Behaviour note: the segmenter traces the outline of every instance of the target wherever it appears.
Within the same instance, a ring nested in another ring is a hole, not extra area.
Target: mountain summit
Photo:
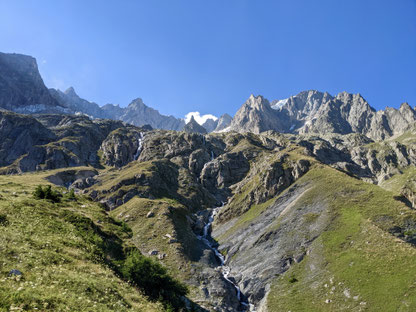
[[[411,128],[416,121],[416,111],[405,102],[399,109],[387,108],[383,111],[377,111],[369,105],[367,101],[359,94],[352,94],[345,92],[340,93],[334,97],[327,93],[311,90],[302,92],[287,99],[272,101],[271,105],[267,100],[260,96],[251,96],[241,107],[233,118],[230,129],[239,132],[249,132],[258,133],[269,130],[287,133],[314,133],[318,134],[335,133],[343,134],[354,133],[363,134],[375,140],[381,140],[385,138],[400,134]]]
[[[206,134],[207,132],[206,128],[205,128],[198,123],[197,122],[192,115],[190,121],[186,124],[183,130],[186,132],[193,133],[195,133]]]

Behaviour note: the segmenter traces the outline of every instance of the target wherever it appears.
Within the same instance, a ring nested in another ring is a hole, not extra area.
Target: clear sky
[[[182,117],[190,111],[220,115],[226,112],[233,115],[250,94],[261,94],[270,100],[286,98],[303,90],[315,89],[333,94],[343,91],[362,94],[373,107],[383,110],[385,106],[397,107],[404,101],[416,106],[416,0],[289,0],[285,1],[247,0],[128,0],[118,1],[36,0],[30,1],[0,0],[0,51],[28,54],[37,58],[41,73],[47,86],[62,89],[73,86],[79,95],[100,105],[111,103],[127,106],[133,98],[142,97],[145,103],[157,109],[162,113]]]

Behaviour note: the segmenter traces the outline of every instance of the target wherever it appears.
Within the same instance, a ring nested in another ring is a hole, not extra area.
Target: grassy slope
[[[100,206],[82,198],[75,202],[65,201],[59,204],[53,204],[43,200],[34,200],[31,194],[35,186],[40,183],[47,184],[42,178],[58,170],[50,172],[17,176],[0,176],[0,215],[6,215],[7,225],[0,225],[0,311],[7,311],[14,307],[25,310],[82,311],[163,311],[162,305],[147,300],[138,289],[123,281],[104,263],[105,259],[100,258],[100,237],[96,235],[86,236],[86,233],[93,233],[88,225],[91,220],[105,233],[129,241],[128,236],[120,225],[116,224],[105,214]],[[86,229],[81,231],[69,219],[86,217]],[[8,277],[8,272],[13,269],[17,269],[23,272],[23,278]]]
[[[161,253],[165,253],[166,257],[162,260],[179,278],[184,279],[189,272],[177,269],[186,264],[187,259],[192,257],[192,245],[197,243],[195,237],[188,229],[186,216],[188,213],[184,207],[174,200],[166,198],[153,200],[135,197],[125,204],[112,211],[111,214],[117,219],[126,221],[134,232],[133,241],[143,252],[157,250]],[[150,210],[154,213],[154,217],[149,218],[145,217]],[[172,238],[175,242],[169,243]],[[165,235],[170,235],[170,238]]]
[[[400,202],[393,199],[394,194],[379,187],[359,181],[333,169],[324,167],[313,169],[297,183],[308,182],[314,186],[293,209],[299,208],[318,199],[327,202],[333,219],[328,228],[312,245],[308,254],[302,262],[293,265],[289,271],[276,279],[268,297],[268,311],[412,311],[416,309],[416,265],[415,261],[416,251],[414,247],[390,234],[388,230],[395,225],[402,225],[407,221],[416,219],[416,214]]]

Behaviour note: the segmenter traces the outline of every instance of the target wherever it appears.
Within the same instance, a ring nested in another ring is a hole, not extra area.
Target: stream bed
[[[216,216],[220,210],[224,205],[224,203],[221,207],[213,208],[208,218],[208,222],[204,226],[203,231],[203,235],[197,237],[201,240],[213,251],[220,263],[221,270],[223,278],[235,288],[238,301],[242,304],[241,305],[242,309],[239,311],[248,311],[255,312],[255,307],[251,304],[249,304],[247,300],[241,291],[238,285],[230,278],[230,274],[231,270],[226,264],[227,260],[219,251],[215,242],[211,236],[211,230],[212,224]]]

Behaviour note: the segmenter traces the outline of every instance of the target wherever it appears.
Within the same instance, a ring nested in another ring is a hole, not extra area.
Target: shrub
[[[70,190],[67,195],[67,199],[70,200],[74,201],[76,200],[76,196],[74,190],[75,189],[70,189]]]
[[[294,283],[298,281],[298,280],[294,275],[290,275],[292,276],[289,278],[289,283]]]
[[[126,222],[122,222],[122,231],[128,235],[130,238],[132,235],[132,229],[128,226]]]
[[[45,186],[44,188],[40,185],[38,185],[35,190],[33,194],[35,199],[44,199],[52,201],[53,203],[57,203],[61,201],[60,200],[61,194],[55,190],[52,190],[51,186],[49,185]]]
[[[9,223],[6,215],[4,214],[0,214],[0,224],[1,226],[5,226],[9,224],[7,223]]]
[[[151,300],[159,300],[164,304],[166,308],[172,308],[176,310],[180,309],[185,304],[180,297],[187,294],[187,287],[167,274],[167,270],[160,264],[149,258],[142,255],[137,251],[135,250],[128,255],[121,266],[120,270],[123,277],[137,285]]]

